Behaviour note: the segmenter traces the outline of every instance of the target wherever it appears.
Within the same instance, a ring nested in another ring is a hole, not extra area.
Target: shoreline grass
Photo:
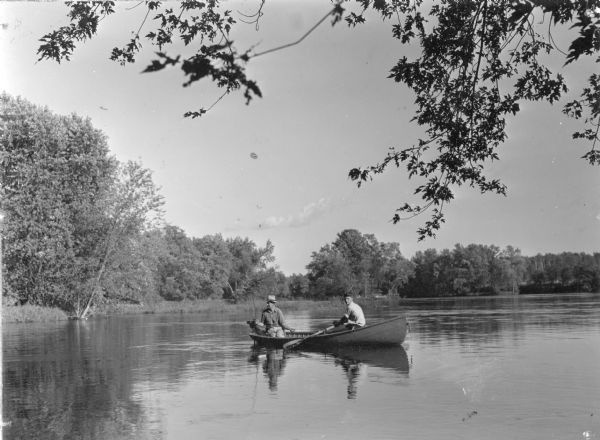
[[[43,322],[48,322],[65,321],[69,319],[67,313],[60,309],[33,305],[25,305],[21,306],[2,306],[2,323],[20,323]]]
[[[91,317],[102,317],[132,314],[199,313],[203,312],[224,313],[246,313],[250,317],[259,317],[266,304],[261,300],[248,300],[237,303],[233,303],[220,299],[212,300],[185,300],[177,302],[169,301],[158,301],[142,304],[107,304],[95,307]],[[2,312],[2,323],[19,323],[65,321],[72,318],[63,310],[56,308],[27,305],[22,306],[4,306]],[[278,306],[286,313],[304,310],[318,311],[336,313],[341,312],[345,306],[339,298],[321,300],[299,299],[298,300],[284,299],[278,301]],[[399,303],[397,298],[382,299],[360,298],[360,305],[373,309],[384,307]]]
[[[250,299],[235,304],[222,299],[184,300],[179,302],[171,301],[155,301],[142,304],[107,304],[96,307],[91,317],[103,317],[134,314],[205,313],[246,313],[249,318],[258,318],[265,306],[264,299]],[[65,321],[73,318],[66,312],[57,308],[29,305],[18,306],[4,305],[2,309],[2,323],[20,323]],[[285,313],[303,311],[308,310],[334,314],[343,313],[345,306],[341,298],[330,298],[324,300],[302,299],[280,299],[277,304]],[[458,297],[400,298],[395,296],[380,298],[367,297],[355,299],[357,303],[367,310],[373,311],[410,304],[415,302],[448,300],[473,299],[473,297]],[[515,297],[512,295],[502,295],[498,296],[483,296],[477,298],[502,298]]]

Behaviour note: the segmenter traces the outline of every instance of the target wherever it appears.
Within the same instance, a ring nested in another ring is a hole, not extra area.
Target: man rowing
[[[358,304],[354,303],[352,295],[349,293],[344,294],[344,299],[346,306],[346,312],[343,317],[339,320],[334,322],[334,325],[338,326],[345,325],[346,328],[351,329],[357,327],[363,327],[366,323],[365,317],[362,308]]]

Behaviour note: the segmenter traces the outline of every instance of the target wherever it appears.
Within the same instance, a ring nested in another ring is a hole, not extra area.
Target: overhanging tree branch
[[[285,49],[301,43],[330,16],[334,25],[343,19],[350,26],[357,26],[372,18],[372,13],[379,14],[384,22],[395,15],[392,36],[403,44],[418,42],[422,53],[413,61],[403,56],[391,70],[390,78],[412,90],[416,97],[414,122],[424,128],[427,137],[417,144],[386,157],[379,166],[352,169],[349,175],[358,185],[385,169],[388,163],[403,164],[409,177],[432,178],[444,171],[443,191],[423,192],[428,186],[417,187],[416,194],[428,201],[432,196],[434,212],[431,220],[418,232],[420,238],[433,235],[443,218],[442,207],[451,199],[453,187],[466,183],[482,192],[506,193],[506,187],[497,179],[489,180],[485,174],[488,162],[499,159],[498,148],[506,139],[506,119],[517,114],[521,102],[529,100],[553,103],[560,99],[566,90],[565,79],[544,64],[544,56],[558,48],[550,26],[571,26],[577,33],[567,52],[565,64],[574,62],[584,55],[598,55],[600,51],[600,11],[595,1],[554,2],[491,0],[471,0],[425,4],[420,0],[337,1],[330,11],[298,39],[290,43],[260,52],[249,50],[238,52],[228,34],[236,22],[229,11],[222,8],[219,1],[197,2],[189,0],[181,3],[179,15],[159,2],[146,1],[148,10],[160,10],[154,19],[157,29],[145,37],[161,50],[146,71],[154,72],[171,65],[180,65],[187,79],[184,86],[206,78],[225,91],[209,109],[232,91],[242,89],[247,103],[262,95],[257,83],[246,76],[246,64],[253,58]],[[44,36],[39,51],[41,59],[68,60],[77,42],[84,41],[96,33],[98,14],[111,14],[115,2],[70,3],[72,24]],[[591,149],[583,156],[592,164],[600,163],[597,149],[600,96],[600,82],[593,74],[580,99],[566,105],[564,112],[577,118],[587,113],[584,123],[587,128],[574,134],[574,138],[590,141]],[[187,58],[169,56],[162,51],[177,35],[187,45],[197,43],[196,54]],[[134,39],[120,54],[128,62],[133,62],[139,41]],[[207,109],[184,114],[193,118],[204,114]],[[182,19],[184,9],[190,12],[193,23]],[[256,26],[262,14],[264,0],[260,4],[256,17]],[[537,12],[545,19],[540,23],[534,19]],[[545,26],[539,35],[536,30],[538,26]],[[399,209],[411,213],[406,206]],[[500,95],[500,84],[505,92]]]

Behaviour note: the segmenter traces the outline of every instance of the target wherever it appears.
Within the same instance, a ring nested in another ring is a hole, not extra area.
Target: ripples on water
[[[331,352],[270,350],[252,347],[245,324],[246,316],[188,314],[133,316],[45,325],[5,325],[3,329],[3,414],[5,439],[307,439],[359,437],[377,439],[419,438],[424,439],[600,439],[600,381],[597,371],[600,360],[600,303],[597,294],[506,298],[469,298],[403,302],[398,308],[366,312],[370,320],[405,312],[412,327],[404,347],[336,350]],[[333,317],[305,313],[288,316],[294,328],[314,330],[328,325]]]

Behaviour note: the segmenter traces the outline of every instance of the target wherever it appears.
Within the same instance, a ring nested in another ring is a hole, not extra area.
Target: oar
[[[301,344],[305,342],[306,340],[324,333],[336,327],[335,324],[324,329],[312,334],[300,339],[293,340],[286,343],[283,346],[284,349],[288,349],[296,347]]]

